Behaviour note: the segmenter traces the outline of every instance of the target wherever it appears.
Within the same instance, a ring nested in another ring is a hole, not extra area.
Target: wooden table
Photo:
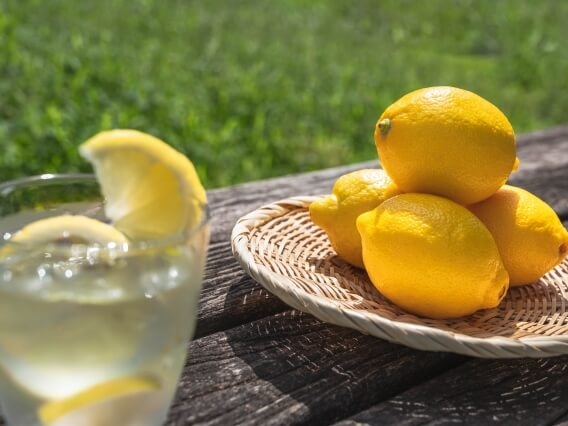
[[[415,350],[351,330],[322,322],[310,315],[291,309],[249,277],[232,256],[230,241],[231,230],[238,218],[262,205],[293,196],[328,193],[338,176],[352,170],[378,166],[375,161],[255,182],[211,191],[209,197],[212,208],[212,237],[195,339],[189,346],[189,356],[169,418],[168,425],[210,424],[214,425],[381,424],[463,424],[548,425],[568,422],[568,356],[538,359],[479,359],[448,353]],[[520,135],[517,144],[521,167],[511,178],[510,182],[533,192],[552,205],[567,226],[568,222],[568,126]]]

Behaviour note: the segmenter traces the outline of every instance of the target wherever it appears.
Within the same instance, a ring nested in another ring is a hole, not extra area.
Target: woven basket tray
[[[383,298],[370,282],[365,272],[342,261],[332,249],[324,232],[311,221],[307,207],[316,197],[296,197],[265,206],[239,219],[234,228],[231,237],[233,253],[247,273],[272,293],[294,308],[310,313],[321,320],[355,329],[368,334],[418,349],[438,351],[446,351],[487,358],[544,357],[568,354],[568,264],[566,260],[533,285],[510,289],[500,306],[494,309],[480,311],[470,316],[449,320],[434,320],[409,314]]]

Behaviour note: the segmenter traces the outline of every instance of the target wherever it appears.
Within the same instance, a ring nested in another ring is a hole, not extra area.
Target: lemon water
[[[201,247],[188,243],[169,247],[151,248],[138,252],[116,253],[79,246],[67,246],[47,253],[42,247],[7,253],[0,261],[0,389],[3,403],[2,412],[12,425],[159,425],[164,421],[185,359],[186,345],[193,334],[197,302],[201,286],[204,255]],[[5,231],[0,220],[0,232]]]

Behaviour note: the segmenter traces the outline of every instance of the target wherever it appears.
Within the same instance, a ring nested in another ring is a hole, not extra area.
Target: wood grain
[[[510,183],[524,188],[534,193],[549,203],[565,222],[568,218],[568,125],[559,128],[522,135],[518,138],[517,147],[517,152],[521,162],[518,171],[511,176]]]
[[[212,211],[212,236],[203,290],[201,295],[196,337],[202,336],[286,310],[289,308],[249,278],[233,258],[230,245],[230,234],[237,219],[267,203],[299,194],[314,195],[330,192],[333,182],[342,174],[363,166],[358,164],[295,176],[288,176],[221,189],[210,191],[208,195]],[[378,166],[378,162],[365,163],[365,167]]]
[[[347,329],[322,323],[311,316],[297,311],[289,311],[198,339],[190,344],[188,364],[175,402],[170,413],[169,425],[196,424],[225,425],[230,424],[252,424],[281,425],[326,424],[358,412],[376,401],[390,397],[463,361],[465,357],[444,353],[422,353]]]
[[[336,423],[336,426],[343,426],[363,424],[390,424],[403,425],[448,424],[453,423],[477,425],[499,424],[504,425],[546,425],[553,424],[568,413],[568,356],[549,359],[519,359],[503,361],[497,360],[472,360],[439,376],[358,414],[347,420]]]

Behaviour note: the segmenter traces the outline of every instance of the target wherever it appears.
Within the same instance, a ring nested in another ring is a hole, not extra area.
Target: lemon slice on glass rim
[[[61,425],[83,424],[86,419],[96,419],[101,416],[111,415],[114,419],[120,417],[122,413],[132,411],[130,404],[139,404],[145,395],[152,399],[161,388],[160,382],[153,378],[141,376],[128,376],[110,380],[93,386],[65,399],[49,401],[39,407],[37,414],[43,424],[56,426]]]
[[[174,235],[194,227],[203,221],[203,207],[206,202],[206,194],[192,162],[185,156],[158,138],[136,130],[125,129],[100,132],[82,144],[79,149],[81,155],[93,165],[102,193],[106,200],[105,213],[115,227],[129,238],[135,240],[149,240]]]

